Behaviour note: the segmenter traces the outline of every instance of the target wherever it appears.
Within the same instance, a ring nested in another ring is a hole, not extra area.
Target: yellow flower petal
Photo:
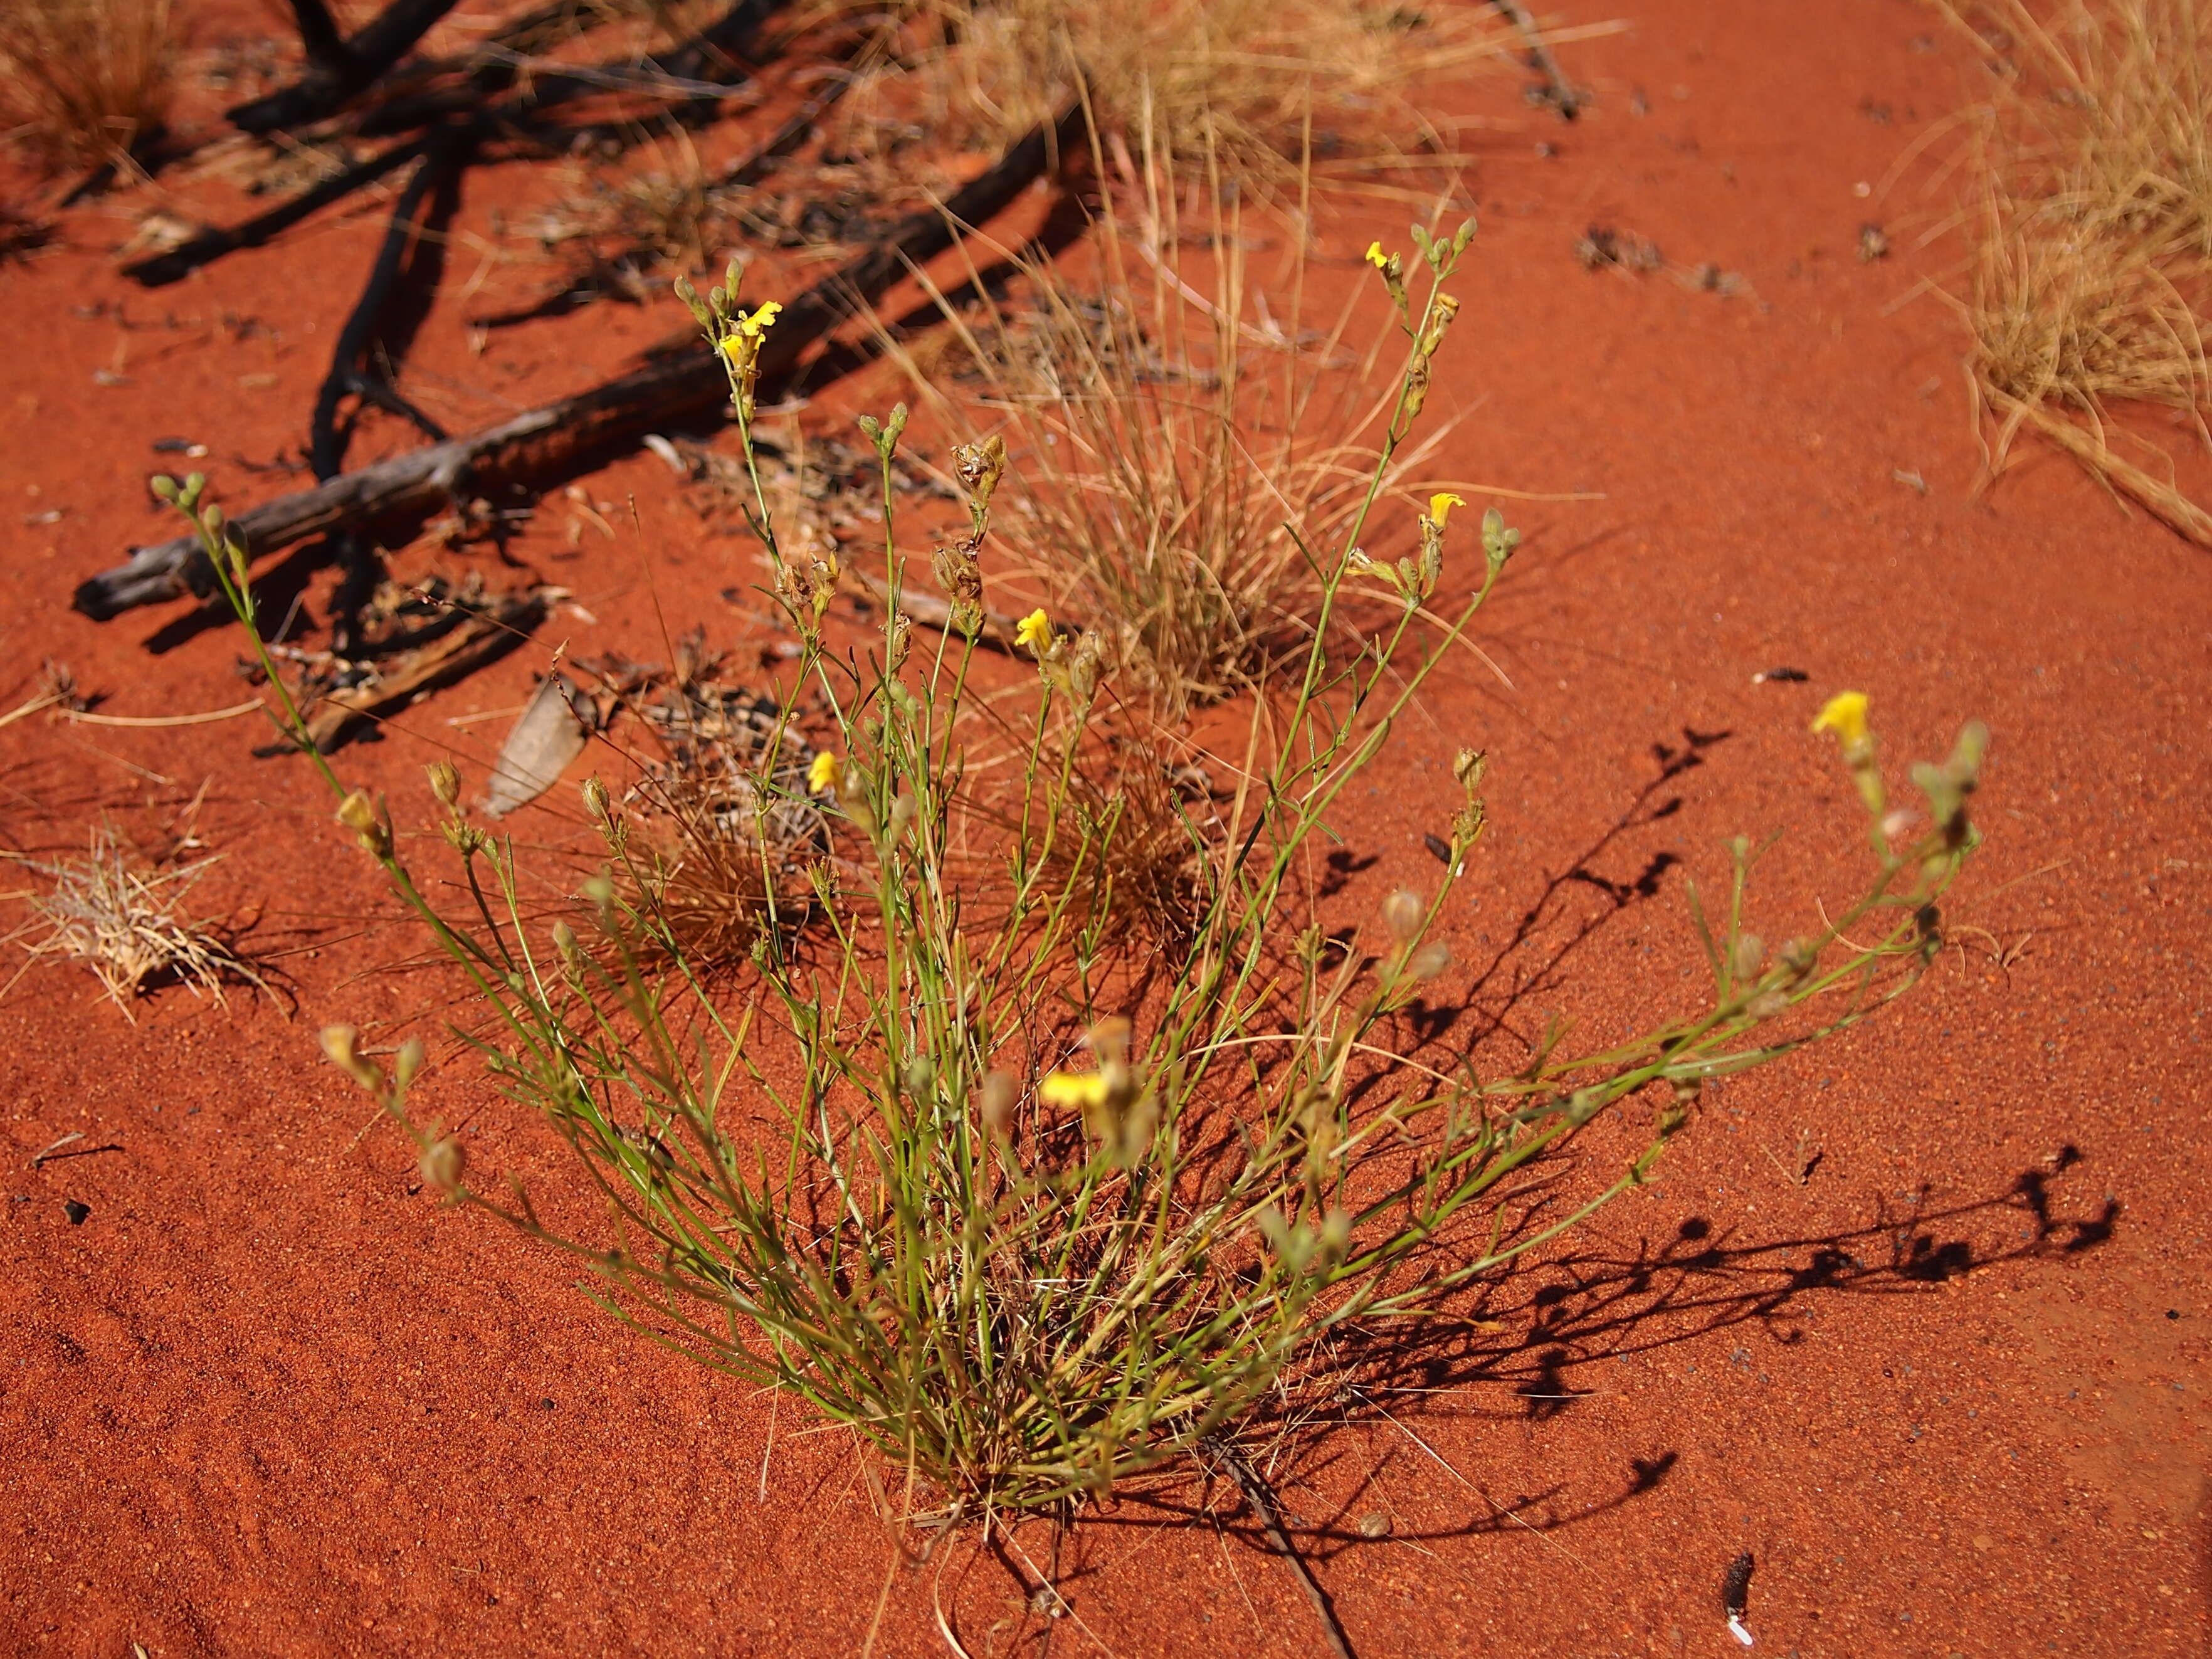
[[[831,792],[837,788],[843,780],[844,767],[842,758],[834,752],[822,750],[815,754],[809,766],[808,781],[810,792],[817,794]]]
[[[737,329],[746,338],[757,340],[767,328],[772,326],[783,307],[780,302],[769,300],[750,314],[739,313],[734,319]]]
[[[1431,497],[1429,517],[1439,529],[1444,527],[1450,507],[1467,505],[1463,499],[1455,494],[1440,491]]]
[[[1103,1103],[1107,1095],[1107,1079],[1100,1073],[1074,1073],[1055,1072],[1048,1074],[1039,1084],[1038,1097],[1042,1104],[1056,1109],[1092,1109]]]
[[[1812,731],[1833,731],[1846,749],[1863,744],[1868,734],[1869,695],[1856,691],[1844,691],[1829,699],[1812,724]]]
[[[1387,268],[1390,256],[1385,253],[1377,240],[1372,242],[1364,256],[1366,261],[1380,270]]]
[[[1020,620],[1017,626],[1017,643],[1042,658],[1052,642],[1054,633],[1048,613],[1042,607],[1039,607]]]

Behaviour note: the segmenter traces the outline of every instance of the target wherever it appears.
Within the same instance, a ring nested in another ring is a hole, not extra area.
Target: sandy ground
[[[1997,734],[1981,813],[1991,838],[1954,918],[1978,929],[1893,1018],[1714,1093],[1650,1189],[1621,1202],[1492,1307],[1506,1334],[1400,1414],[1326,1436],[1281,1473],[1285,1502],[1361,1656],[1723,1654],[1722,1573],[1747,1548],[1759,1650],[1792,1656],[2168,1656],[2205,1650],[2209,1547],[2204,1064],[2209,561],[2051,458],[1978,495],[1954,316],[1914,285],[1948,256],[1911,245],[1947,209],[1905,148],[1963,96],[1969,67],[1905,0],[1622,0],[1626,30],[1569,54],[1599,100],[1573,127],[1522,107],[1510,78],[1471,84],[1480,233],[1437,410],[1459,416],[1442,471],[1570,500],[1514,505],[1528,538],[1480,639],[1511,681],[1455,666],[1344,827],[1387,883],[1416,874],[1461,742],[1492,749],[1495,826],[1454,939],[1505,1018],[1566,1006],[1600,1029],[1689,999],[1681,885],[1735,831],[1789,830],[1759,905],[1781,936],[1852,838],[1847,789],[1805,724],[1826,690],[1866,688],[1893,757],[1938,751],[1969,714]],[[559,1265],[412,1192],[411,1162],[316,1053],[322,1021],[419,1030],[443,994],[430,975],[389,970],[414,951],[301,766],[248,760],[249,722],[150,732],[29,721],[0,733],[0,834],[40,856],[76,847],[102,812],[144,828],[210,781],[198,830],[225,858],[201,890],[283,946],[295,1008],[164,992],[125,1021],[77,969],[35,968],[0,1001],[0,1650],[30,1654],[854,1653],[910,1654],[1038,1652],[1014,1559],[955,1541],[921,1570],[898,1568],[848,1440],[630,1337],[569,1291]],[[73,584],[162,528],[143,489],[161,438],[207,441],[217,487],[239,505],[283,486],[245,467],[290,445],[379,221],[323,222],[154,295],[111,274],[128,222],[91,210],[68,221],[63,251],[0,273],[11,352],[0,410],[0,662],[65,661],[120,714],[221,708],[240,698],[234,637],[173,607],[95,626],[67,609]],[[1177,1521],[1134,1502],[1086,1521],[1070,1547],[1056,1653],[1319,1652],[1312,1612],[1244,1510],[1216,1490],[1216,1520]],[[595,623],[563,612],[544,641],[649,652],[655,600],[739,635],[754,624],[714,595],[752,578],[740,543],[709,539],[650,458],[580,481],[636,526],[541,551]],[[454,256],[410,372],[457,426],[583,383],[682,318],[607,306],[469,349],[464,317],[536,279]],[[542,653],[527,653],[415,711],[343,767],[422,817],[419,763],[447,744],[478,763],[501,724],[444,720],[518,702]],[[432,1075],[484,1166],[559,1179],[547,1137],[501,1111],[461,1060]],[[1402,210],[1355,199],[1329,210],[1316,255],[1350,273],[1370,235],[1402,241]],[[1674,273],[1584,273],[1571,244],[1592,222],[1654,238]],[[1675,279],[1708,261],[1743,281],[1724,295]],[[1878,220],[1898,252],[1862,264],[1859,227]],[[1686,740],[1702,763],[1638,799]],[[464,227],[514,188],[492,179],[464,203]],[[366,427],[356,459],[407,442],[390,424]],[[74,1131],[76,1154],[29,1169],[32,1153]],[[1364,1541],[1352,1518],[1381,1508],[1394,1534]]]

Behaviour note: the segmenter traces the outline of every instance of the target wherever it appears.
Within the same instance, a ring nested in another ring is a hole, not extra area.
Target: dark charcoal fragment
[[[1729,1566],[1723,1578],[1723,1596],[1724,1610],[1730,1619],[1741,1619],[1747,1610],[1748,1590],[1754,1567],[1754,1557],[1749,1550],[1738,1554]]]

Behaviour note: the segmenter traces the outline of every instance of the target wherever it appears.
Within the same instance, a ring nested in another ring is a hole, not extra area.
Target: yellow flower
[[[1366,261],[1378,270],[1387,269],[1391,256],[1384,252],[1378,240],[1371,242],[1364,257]]]
[[[1054,1071],[1041,1080],[1037,1097],[1047,1106],[1057,1109],[1078,1108],[1087,1112],[1103,1105],[1108,1097],[1109,1082],[1103,1073],[1072,1073]]]
[[[808,769],[808,782],[811,793],[821,794],[834,791],[841,785],[844,774],[844,765],[841,757],[834,751],[820,750],[814,755]]]
[[[1039,607],[1021,619],[1016,628],[1017,642],[1042,659],[1053,641],[1054,633],[1048,613],[1042,607]]]
[[[1429,517],[1439,530],[1444,527],[1449,510],[1455,506],[1466,506],[1464,500],[1455,494],[1440,491],[1431,497]]]
[[[735,319],[737,328],[748,337],[758,338],[765,329],[772,325],[783,308],[780,302],[768,300],[749,315],[740,313]]]
[[[1847,750],[1864,743],[1868,734],[1867,715],[1869,704],[1868,694],[1856,691],[1844,691],[1829,699],[1812,724],[1812,731],[1832,731]]]

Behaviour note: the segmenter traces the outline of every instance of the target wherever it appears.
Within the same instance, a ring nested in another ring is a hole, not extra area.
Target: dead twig
[[[228,118],[241,131],[258,135],[327,116],[371,85],[453,7],[457,0],[393,0],[349,40],[337,42],[335,24],[319,0],[293,0],[311,61],[310,71],[299,82],[229,109]]]
[[[324,694],[307,717],[307,736],[319,752],[331,754],[367,722],[406,706],[429,691],[464,678],[502,656],[526,640],[543,621],[557,591],[542,587],[502,597],[482,610],[469,612],[460,624],[430,642],[393,656],[369,682]],[[292,746],[286,743],[262,752],[288,753]]]
[[[1270,1488],[1232,1441],[1219,1434],[1210,1434],[1199,1440],[1199,1448],[1217,1458],[1224,1465],[1263,1523],[1273,1547],[1291,1566],[1322,1624],[1330,1650],[1339,1659],[1357,1659],[1329,1598],[1290,1539]]]
[[[122,267],[122,274],[148,287],[165,286],[233,252],[264,244],[321,208],[334,203],[420,158],[431,139],[418,135],[314,184],[300,195],[236,226],[209,228],[173,248]],[[650,72],[681,87],[688,107],[701,102],[695,83],[738,70],[739,56],[763,25],[787,0],[738,0],[720,20],[659,59],[626,68],[632,76]],[[494,131],[513,128],[568,102],[604,90],[603,77],[594,70],[536,76],[525,90],[485,110],[473,90],[455,107],[434,107],[430,114],[467,113],[479,139]]]
[[[1541,100],[1552,105],[1565,121],[1575,121],[1582,107],[1582,98],[1565,76],[1535,21],[1520,0],[1491,0],[1495,9],[1511,23],[1522,40],[1530,64],[1543,76],[1546,85]],[[1539,96],[1532,88],[1531,99]]]

